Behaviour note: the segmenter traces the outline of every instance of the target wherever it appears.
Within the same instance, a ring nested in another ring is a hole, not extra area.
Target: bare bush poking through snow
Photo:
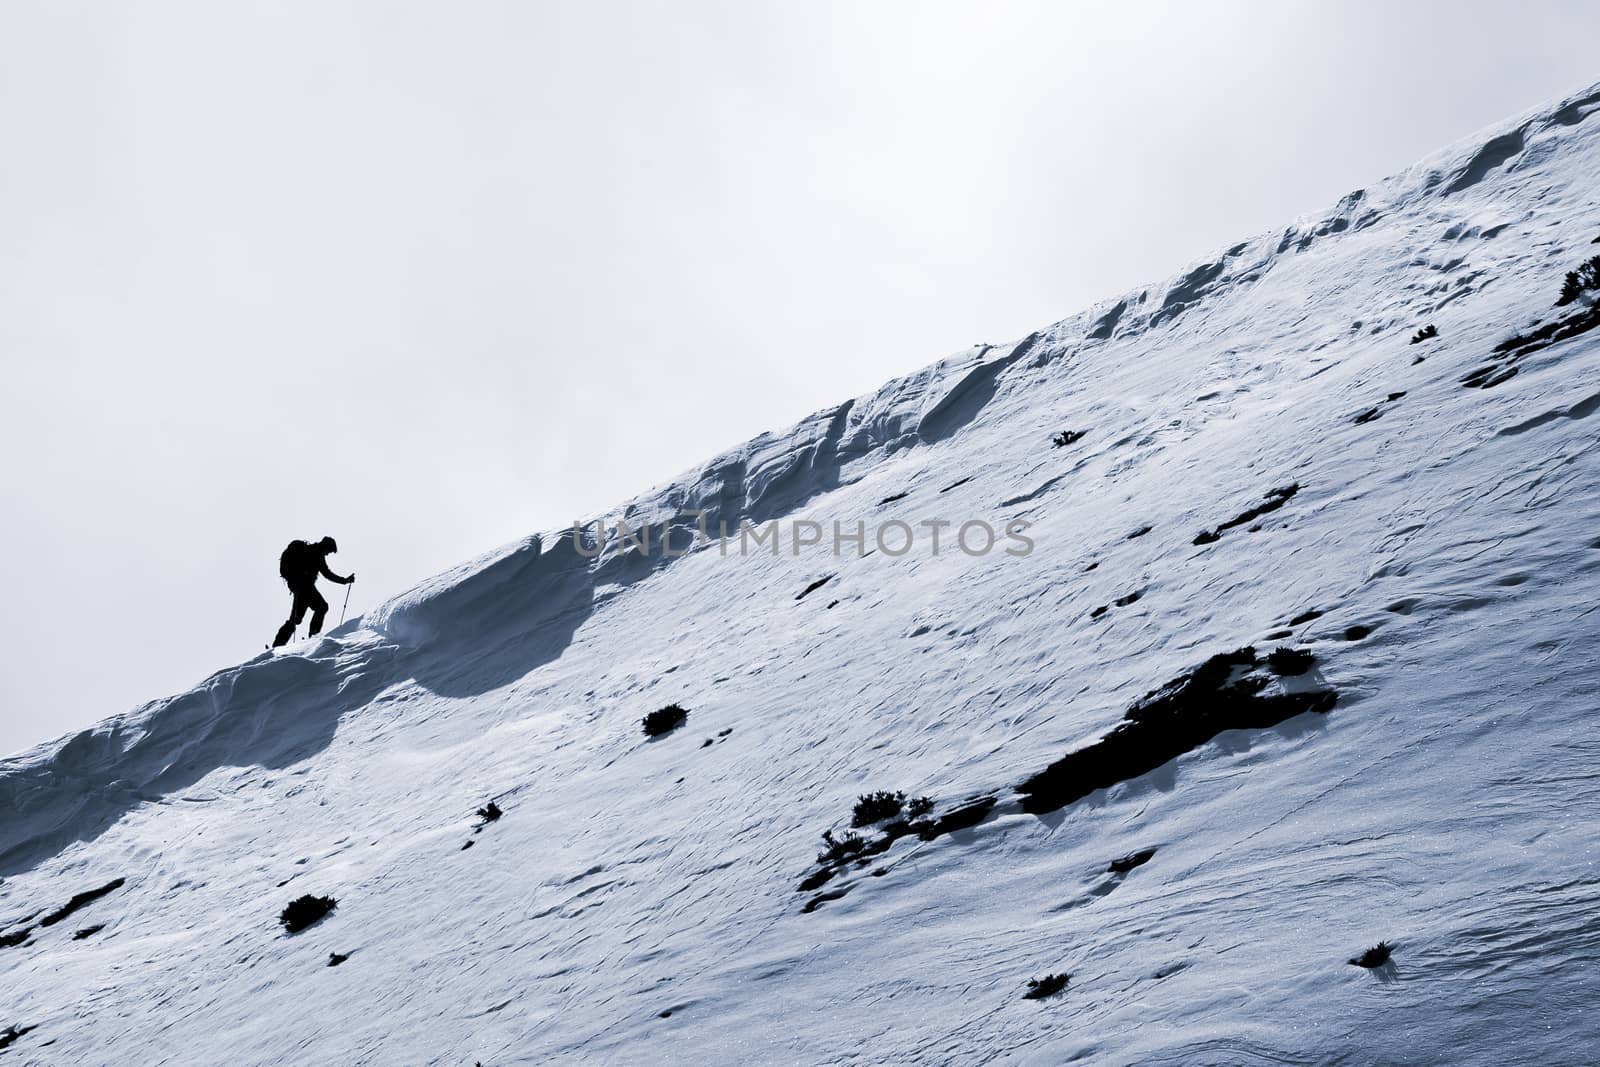
[[[1574,270],[1566,274],[1561,294],[1556,303],[1558,307],[1566,306],[1575,302],[1586,292],[1600,290],[1600,255],[1596,255]]]
[[[845,861],[861,853],[866,848],[866,840],[857,834],[849,833],[837,837],[830,831],[824,831],[822,836],[827,847],[818,857],[818,862],[824,864],[833,864]]]
[[[476,810],[476,815],[485,824],[496,821],[502,817],[503,812],[493,800]]]
[[[1268,668],[1277,676],[1299,676],[1307,672],[1315,661],[1315,655],[1307,650],[1281,647],[1268,654],[1266,661]]]
[[[904,806],[905,794],[901,792],[876,791],[872,793],[860,795],[854,807],[852,822],[853,827],[864,827],[891,818],[900,814]]]
[[[1028,983],[1028,990],[1024,995],[1024,999],[1043,999],[1056,995],[1066,988],[1070,980],[1070,974],[1051,974],[1039,979],[1030,979]]]
[[[675,703],[646,715],[642,721],[643,732],[650,737],[657,737],[667,734],[681,726],[687,719],[688,711]]]
[[[1351,965],[1369,969],[1380,967],[1391,959],[1392,951],[1392,946],[1385,941],[1381,941],[1374,946],[1366,950],[1358,957],[1353,958],[1348,961]]]
[[[1600,327],[1600,256],[1595,256],[1567,274],[1556,307],[1564,307],[1575,304],[1579,306],[1552,321],[1538,322],[1524,332],[1517,333],[1499,342],[1488,360],[1460,379],[1461,384],[1470,388],[1489,389],[1508,380],[1520,372],[1517,364],[1527,356]]]
[[[337,907],[337,902],[334,898],[325,896],[313,896],[308,894],[298,898],[285,907],[280,915],[279,920],[287,932],[291,934],[297,933],[316,923]]]

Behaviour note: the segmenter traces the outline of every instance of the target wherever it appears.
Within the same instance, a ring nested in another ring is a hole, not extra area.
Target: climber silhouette
[[[326,560],[327,556],[337,551],[337,545],[333,537],[325,536],[319,542],[291,541],[280,556],[280,573],[293,595],[291,614],[277,633],[272,647],[286,645],[309,608],[312,613],[307,636],[319,634],[329,605],[315,587],[319,575],[339,584],[352,584],[356,576],[341,577],[329,570]]]

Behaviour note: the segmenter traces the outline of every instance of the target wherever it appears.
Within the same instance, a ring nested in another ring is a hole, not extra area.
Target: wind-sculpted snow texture
[[[606,516],[597,556],[547,530],[423,584],[331,634],[222,670],[195,688],[0,764],[0,1059],[7,1064],[786,1063],[1579,1063],[1600,1047],[1600,881],[1592,866],[1599,823],[1600,343],[1590,294],[1557,308],[1565,275],[1592,257],[1600,228],[1600,88],[1512,120],[1306,218],[1012,343],[980,346],[725,454]],[[615,520],[693,530],[692,508],[718,521],[1029,520],[1034,553],[855,555],[625,552]],[[931,797],[933,809],[851,829],[858,796]],[[278,917],[306,896],[338,906],[291,936]],[[678,729],[647,737],[642,718],[673,704],[692,711]]]

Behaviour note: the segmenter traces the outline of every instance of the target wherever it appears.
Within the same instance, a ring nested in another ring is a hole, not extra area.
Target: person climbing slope
[[[341,577],[328,569],[327,556],[337,551],[337,544],[330,535],[313,544],[300,540],[291,541],[280,556],[280,574],[294,596],[289,618],[277,632],[273,647],[280,647],[288,642],[308,609],[312,612],[307,636],[319,634],[329,605],[315,587],[319,575],[339,584],[353,584],[356,575]]]

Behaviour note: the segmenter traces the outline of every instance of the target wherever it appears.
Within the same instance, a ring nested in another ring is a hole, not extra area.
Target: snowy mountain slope
[[[330,635],[224,670],[192,690],[0,764],[0,1058],[20,1063],[521,1064],[550,1062],[879,1063],[1583,1063],[1599,1048],[1596,834],[1600,514],[1600,332],[1583,332],[1590,298],[1555,308],[1565,273],[1600,251],[1600,86],[1498,126],[1332,208],[1011,344],[975,349],[735,450],[602,518],[610,540],[594,560],[550,530],[433,579]],[[931,553],[925,526],[910,553],[831,554],[831,525],[888,520],[1030,521],[1031,555]],[[694,507],[716,522],[783,520],[782,554],[627,552],[615,525],[673,522],[684,545]],[[936,800],[923,834],[864,831],[867,856],[819,865],[822,831],[845,834],[857,795],[880,789]],[[337,897],[338,909],[303,933],[285,934],[277,913],[302,892]],[[639,718],[671,702],[691,710],[681,730],[647,740]],[[1313,653],[1307,673],[1278,677],[1260,661],[1279,646]],[[821,522],[825,544],[790,553],[793,520]],[[1383,939],[1394,960],[1372,971],[1345,962]],[[1027,1000],[1029,979],[1071,974],[1059,995]],[[125,881],[46,925],[72,897]],[[493,798],[506,814],[480,827],[473,810]]]

